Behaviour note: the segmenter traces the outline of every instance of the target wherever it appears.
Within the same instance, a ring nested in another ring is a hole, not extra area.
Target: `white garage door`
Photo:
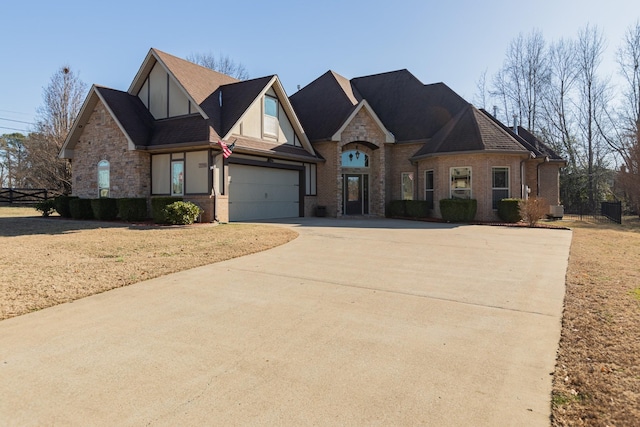
[[[231,221],[237,221],[299,217],[299,171],[291,170],[241,165],[229,165],[229,217]]]

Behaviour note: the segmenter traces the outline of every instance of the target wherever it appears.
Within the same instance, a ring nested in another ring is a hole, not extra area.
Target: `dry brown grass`
[[[567,286],[561,338],[553,384],[553,394],[552,421],[554,426],[625,426],[638,425],[640,418],[640,220],[636,218],[626,218],[624,226],[575,222],[569,226],[574,230],[566,282]]]
[[[264,250],[283,244],[295,238],[297,233],[289,229],[264,225],[236,224],[221,225],[201,224],[190,226],[171,226],[133,225],[114,222],[80,221],[68,220],[57,217],[43,218],[32,208],[0,207],[0,320],[26,313],[159,276]]]

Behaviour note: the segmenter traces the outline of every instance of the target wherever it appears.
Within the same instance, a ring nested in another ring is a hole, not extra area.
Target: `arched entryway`
[[[358,142],[345,145],[341,156],[342,188],[342,215],[366,215],[370,214],[370,195],[371,191],[370,184],[371,180],[370,178],[373,160],[372,153],[377,147],[372,144],[364,142]]]

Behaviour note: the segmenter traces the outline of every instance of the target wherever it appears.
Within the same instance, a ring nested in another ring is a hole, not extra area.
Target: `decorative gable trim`
[[[257,104],[261,103],[264,96],[272,89],[286,114],[289,121],[294,129],[295,134],[299,137],[300,142],[303,148],[310,153],[316,155],[315,151],[309,141],[295,112],[277,75],[274,75],[267,83],[256,97],[240,116],[236,122],[229,126],[229,131],[222,138],[226,140],[230,138],[232,131],[238,124],[242,122],[249,111]]]
[[[369,104],[365,99],[361,100],[352,112],[342,125],[335,133],[331,138],[331,140],[340,141],[343,133],[347,127],[360,111],[363,107],[371,116],[376,124],[385,136],[385,143],[394,143],[395,139],[394,135],[389,131],[386,128],[375,112]]]
[[[146,57],[131,84],[127,92],[133,96],[137,96],[154,66],[159,63],[178,87],[185,97],[189,100],[191,104],[203,118],[208,119],[210,118],[208,116],[196,101],[192,95],[187,91],[174,74],[153,48],[149,50],[149,51]]]

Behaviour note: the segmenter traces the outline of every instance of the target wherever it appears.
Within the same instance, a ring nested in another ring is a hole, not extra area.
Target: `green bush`
[[[520,204],[520,199],[515,199],[512,198],[508,199],[504,199],[500,200],[497,204],[498,208],[497,212],[500,219],[505,222],[510,223],[514,223],[518,222],[522,219],[519,206]]]
[[[388,203],[387,210],[387,217],[405,217],[407,216],[405,200],[393,200]]]
[[[474,219],[477,209],[477,200],[473,199],[443,199],[439,201],[442,218],[443,219],[448,222],[469,222]]]
[[[427,201],[421,200],[393,200],[388,203],[386,215],[389,217],[412,218],[424,218],[429,216],[430,212]]]
[[[73,198],[69,201],[69,207],[71,218],[76,219],[93,219],[93,212],[91,203],[91,199]]]
[[[164,209],[166,222],[175,225],[182,225],[193,224],[198,217],[203,211],[200,207],[191,202],[178,201],[166,206]]]
[[[72,217],[70,209],[70,201],[77,198],[76,196],[60,195],[54,199],[55,209],[61,217],[68,218]]]
[[[113,220],[117,217],[118,211],[117,204],[117,200],[112,198],[99,198],[97,199],[91,199],[91,204],[93,215],[95,219],[108,221],[109,220]]]
[[[55,211],[55,200],[53,199],[48,199],[39,202],[35,204],[35,209],[39,211],[42,215],[43,217],[47,217],[52,213]]]
[[[165,216],[165,207],[177,201],[181,201],[184,200],[180,197],[152,197],[151,200],[151,210],[152,218],[155,223],[164,224],[168,223],[168,222]]]
[[[147,202],[146,198],[123,198],[117,199],[118,213],[119,217],[124,221],[142,221],[147,219]]]
[[[430,212],[429,206],[427,201],[423,200],[406,200],[405,203],[406,216],[413,218],[425,218],[429,216]]]

